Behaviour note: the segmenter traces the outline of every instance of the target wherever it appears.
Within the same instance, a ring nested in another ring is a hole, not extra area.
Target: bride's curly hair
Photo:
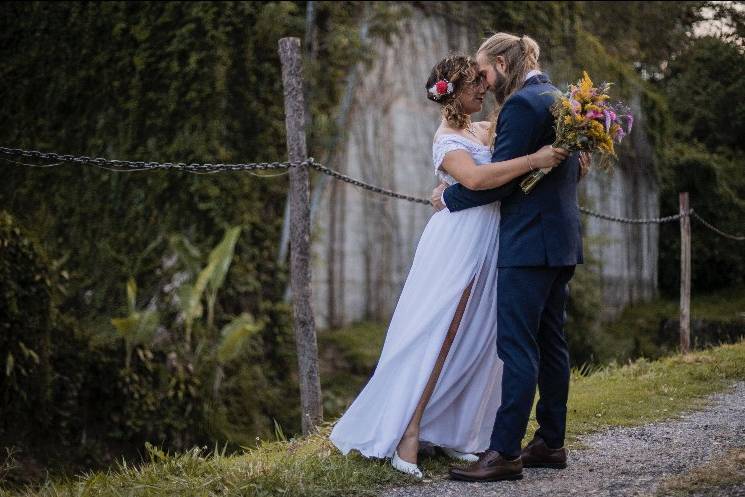
[[[470,116],[463,111],[459,98],[464,89],[471,84],[475,83],[479,78],[478,66],[474,60],[467,56],[459,55],[452,55],[441,60],[434,66],[426,83],[427,98],[441,105],[441,112],[448,125],[456,129],[464,129],[470,122]],[[445,80],[453,84],[454,91],[450,94],[437,99],[428,90],[440,80]]]

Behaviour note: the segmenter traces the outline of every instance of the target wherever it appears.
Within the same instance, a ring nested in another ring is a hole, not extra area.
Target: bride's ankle
[[[413,439],[418,441],[419,437],[419,430],[409,428],[407,429],[406,429],[402,436],[401,440],[409,440]]]
[[[404,447],[418,446],[419,444],[418,435],[414,434],[407,434],[405,433],[400,440],[398,446],[399,448]]]
[[[405,433],[402,437],[397,446],[398,455],[408,462],[416,463],[419,446],[418,434],[412,433]]]

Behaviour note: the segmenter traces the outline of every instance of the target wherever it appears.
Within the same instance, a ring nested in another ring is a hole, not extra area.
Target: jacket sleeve
[[[534,137],[540,125],[536,112],[527,99],[521,95],[515,95],[504,104],[500,114],[495,147],[492,157],[492,162],[498,162],[523,156],[533,152]],[[448,209],[453,212],[494,202],[505,198],[513,193],[518,186],[518,178],[508,183],[496,188],[485,190],[471,190],[458,183],[450,186],[443,192],[443,198]]]

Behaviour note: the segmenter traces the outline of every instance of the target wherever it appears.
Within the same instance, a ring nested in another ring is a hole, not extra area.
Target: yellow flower
[[[600,134],[605,134],[605,130],[604,125],[600,123],[601,122],[595,120],[591,120],[590,123],[591,131]]]
[[[583,77],[581,81],[580,82],[580,88],[584,89],[589,90],[593,87],[593,83],[589,76],[587,72],[583,70]]]
[[[579,86],[578,95],[579,97],[588,101],[591,99],[592,93],[593,83],[586,71],[583,71],[583,78],[579,82]]]

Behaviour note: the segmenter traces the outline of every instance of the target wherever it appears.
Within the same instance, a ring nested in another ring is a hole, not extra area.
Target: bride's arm
[[[534,169],[554,167],[561,163],[569,155],[566,150],[546,145],[536,152],[528,155],[500,162],[477,165],[470,154],[464,150],[455,150],[447,153],[444,158],[441,167],[461,184],[471,190],[485,190],[498,187],[506,184],[512,180],[525,174]]]

